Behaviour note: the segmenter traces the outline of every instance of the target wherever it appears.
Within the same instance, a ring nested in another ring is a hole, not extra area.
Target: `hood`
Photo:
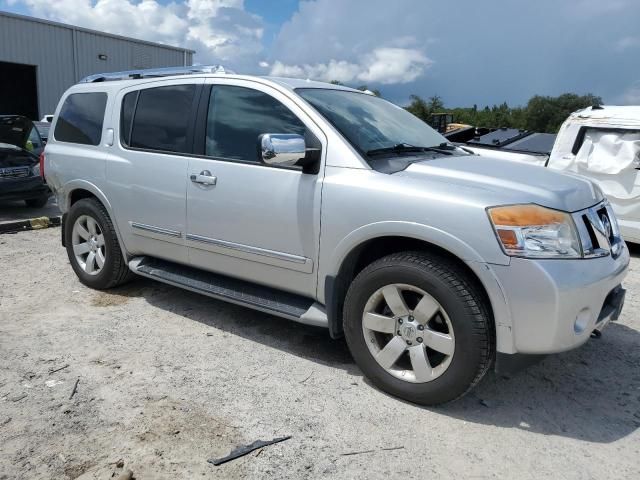
[[[20,148],[24,148],[30,135],[33,124],[29,119],[23,116],[11,115],[0,116],[0,144],[7,144],[16,146]]]
[[[562,173],[538,166],[480,156],[470,155],[468,156],[449,156],[411,164],[407,169],[394,175],[408,176],[413,178],[448,184],[462,195],[467,191],[472,190],[469,194],[473,200],[483,202],[485,207],[504,204],[533,203],[552,208],[569,212],[577,211],[592,206],[603,199],[603,195],[599,187],[589,180],[577,175]]]

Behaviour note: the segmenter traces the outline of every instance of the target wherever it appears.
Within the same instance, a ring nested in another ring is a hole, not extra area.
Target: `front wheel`
[[[431,405],[448,402],[463,395],[480,381],[490,366],[494,353],[495,343],[489,304],[467,272],[447,258],[422,252],[404,252],[387,256],[366,267],[351,284],[345,301],[344,314],[344,327],[346,339],[353,357],[368,378],[379,388],[399,397],[418,404]]]

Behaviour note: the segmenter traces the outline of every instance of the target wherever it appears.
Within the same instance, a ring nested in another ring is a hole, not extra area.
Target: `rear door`
[[[306,174],[299,167],[286,168],[267,166],[258,157],[258,135],[265,133],[289,133],[305,135],[307,142],[326,151],[322,132],[293,101],[272,87],[256,82],[214,79],[203,89],[195,148],[200,155],[189,160],[189,178],[199,179],[210,177],[210,184],[191,181],[187,182],[187,241],[190,263],[197,267],[273,286],[304,295],[315,296],[316,266],[320,229],[320,200],[323,169],[318,174]]]
[[[186,187],[189,156],[192,152],[194,115],[203,80],[195,78],[187,80],[164,81],[127,89],[119,93],[115,104],[123,107],[115,109],[113,124],[117,126],[114,143],[106,162],[106,173],[110,198],[118,225],[128,251],[134,254],[143,254],[187,264],[187,254],[185,244],[186,206]]]

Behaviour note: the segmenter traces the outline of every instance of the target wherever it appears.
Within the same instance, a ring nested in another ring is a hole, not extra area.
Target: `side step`
[[[135,257],[129,263],[129,268],[136,274],[218,299],[237,304],[306,324],[328,328],[328,321],[324,307],[310,298],[218,274],[200,270],[195,268],[151,257]]]

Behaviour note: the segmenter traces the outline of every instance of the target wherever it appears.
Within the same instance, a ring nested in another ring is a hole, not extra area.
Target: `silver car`
[[[294,79],[254,77],[193,68],[188,71],[143,71],[94,76],[70,88],[59,102],[46,150],[43,170],[64,214],[62,242],[79,281],[92,288],[107,289],[123,283],[136,274],[306,324],[327,328],[333,338],[345,337],[356,363],[375,386],[409,401],[429,405],[457,399],[478,383],[489,369],[512,370],[542,355],[576,348],[620,315],[625,291],[621,286],[630,258],[613,213],[598,187],[584,178],[517,163],[476,156],[455,146],[404,109],[366,92],[335,85]]]

